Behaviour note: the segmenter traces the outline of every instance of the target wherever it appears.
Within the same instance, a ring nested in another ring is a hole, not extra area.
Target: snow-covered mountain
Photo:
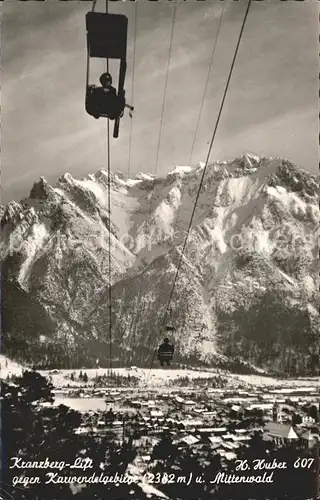
[[[90,365],[98,358],[101,365],[109,363],[109,307],[108,303],[109,235],[111,240],[112,310],[112,352],[115,363],[150,364],[154,348],[163,336],[163,321],[203,170],[204,163],[195,168],[177,167],[164,177],[141,174],[134,179],[126,179],[118,173],[111,176],[111,223],[108,211],[108,173],[102,170],[79,181],[65,173],[53,187],[43,178],[32,187],[29,197],[19,203],[12,201],[3,209],[1,242],[3,292],[2,321],[4,352],[21,361],[31,361],[44,366]],[[172,319],[176,328],[174,339],[178,362],[201,363],[232,363],[238,358],[273,372],[313,374],[318,370],[319,285],[318,272],[318,178],[280,158],[261,158],[248,154],[229,162],[215,163],[208,166],[172,299]]]

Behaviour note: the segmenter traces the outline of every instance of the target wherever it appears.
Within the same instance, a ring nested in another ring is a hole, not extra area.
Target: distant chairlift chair
[[[159,346],[158,351],[158,357],[161,367],[163,367],[165,363],[169,367],[173,358],[174,350],[174,346],[170,343],[168,338],[166,337],[161,345]],[[165,331],[172,334],[175,330],[175,329],[172,325],[168,325],[165,327]]]

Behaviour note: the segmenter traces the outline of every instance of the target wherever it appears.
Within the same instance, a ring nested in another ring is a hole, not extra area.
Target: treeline
[[[139,385],[140,379],[137,377],[130,375],[131,374],[124,375],[117,373],[111,373],[113,374],[100,375],[96,376],[93,380],[95,387],[102,387],[106,386],[111,385],[118,387],[135,387]]]
[[[196,377],[182,376],[184,377],[179,377],[173,380],[169,380],[169,385],[171,386],[186,387],[184,386],[193,387],[200,387],[221,388],[225,388],[227,384],[227,379],[223,377],[219,376],[211,377]]]

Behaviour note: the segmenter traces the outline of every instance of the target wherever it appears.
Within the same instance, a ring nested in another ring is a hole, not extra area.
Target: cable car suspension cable
[[[195,201],[183,247],[180,256],[173,284],[165,312],[163,321],[163,325],[165,325],[168,312],[170,310],[170,306],[177,281],[188,239],[199,198],[207,169],[213,145],[220,120],[229,86],[231,79],[243,33],[252,0],[249,0],[239,35],[234,55],[225,88],[212,136],[207,155],[206,160]],[[150,374],[156,352],[156,348],[153,354],[147,379]]]
[[[165,107],[167,87],[168,85],[168,80],[170,65],[172,50],[174,31],[176,16],[176,11],[177,7],[173,5],[171,31],[169,48],[167,65],[165,82],[162,103],[162,108],[161,113],[159,133],[157,146],[156,159],[154,174],[156,176],[158,165],[159,156],[161,139],[163,124],[163,120]],[[151,195],[150,204],[149,215],[151,215],[152,209],[152,202],[155,190],[155,181],[154,183]]]
[[[239,35],[237,44],[228,77],[219,110],[208,151],[200,183],[196,197],[188,227],[186,236],[183,247],[181,253],[176,273],[171,292],[169,298],[164,317],[164,324],[167,315],[167,311],[169,310],[178,276],[182,262],[193,220],[195,212],[200,195],[206,172],[216,134],[222,113],[226,97],[233,72],[234,67],[242,37],[248,14],[251,3],[252,0],[249,0]]]
[[[90,69],[90,52],[88,42],[88,37],[87,39],[87,53],[86,72],[86,89],[87,89],[89,85]],[[94,0],[93,3],[92,7],[91,12],[94,12],[97,1],[98,0]]]
[[[109,58],[107,58],[106,61],[106,68],[108,74],[109,72]],[[105,0],[106,10],[106,14],[108,14],[108,0]],[[109,125],[109,117],[107,121],[108,123]]]
[[[134,73],[135,65],[136,43],[136,32],[137,16],[138,2],[134,2],[134,19],[133,50],[133,57],[132,78],[131,99],[132,105],[133,103],[134,89],[134,78],[135,74]],[[131,167],[131,160],[132,138],[132,118],[130,121],[129,143],[129,150],[128,157],[129,155],[128,166],[128,171],[127,175],[129,179]]]
[[[111,244],[111,165],[110,142],[110,121],[108,117],[106,124],[107,144],[107,162],[108,182],[107,186],[108,208],[109,220],[108,243],[108,292],[109,314],[109,323],[108,327],[109,331],[109,364],[110,376],[112,376],[112,273]],[[109,58],[106,58],[106,68],[108,74],[109,72]],[[106,0],[105,4],[106,8],[106,14],[108,14],[108,0]]]
[[[112,286],[111,282],[112,280],[111,257],[111,172],[110,149],[110,133],[109,118],[107,121],[107,156],[108,188],[108,206],[109,220],[108,243],[108,291],[109,313],[109,366],[111,372],[112,370]]]
[[[196,124],[196,127],[193,140],[187,165],[191,165],[192,158],[197,135],[204,104],[206,94],[210,76],[213,64],[214,58],[221,27],[224,13],[226,4],[226,2],[224,2],[221,8],[220,16],[219,21],[217,32],[215,39],[215,41],[212,52],[210,61],[206,80],[202,97]]]
[[[169,49],[167,66],[165,83],[163,96],[161,116],[160,122],[160,126],[158,140],[157,151],[156,158],[155,172],[155,176],[157,172],[159,155],[161,139],[163,124],[164,113],[166,98],[166,94],[167,90],[168,80],[170,65],[172,49],[172,46],[174,31],[176,16],[176,6],[173,6],[172,23],[172,24]]]
[[[205,83],[199,110],[196,127],[195,131],[189,159],[189,164],[191,164],[191,159],[198,130],[199,125],[204,103],[206,93],[208,85],[213,63],[214,57],[219,36],[225,9],[225,3],[220,11],[219,22],[217,32],[215,37],[208,70],[206,81]],[[172,45],[173,31],[174,26],[172,26],[171,38],[170,43],[169,58],[168,69],[169,69],[171,49]],[[179,209],[178,211],[174,225],[174,229],[175,229],[179,214]],[[151,212],[151,205],[150,207],[150,214]],[[165,96],[165,91],[164,94]]]
[[[205,84],[200,105],[194,134],[188,162],[187,165],[191,166],[193,153],[196,140],[200,123],[200,119],[202,114],[206,93],[213,64],[215,54],[220,32],[224,15],[226,3],[224,2],[220,12],[218,28],[216,34],[212,52]],[[173,234],[176,234],[176,231],[179,231],[178,222],[180,213],[181,205],[180,205],[177,211],[173,225]]]
[[[166,72],[166,76],[163,95],[161,116],[159,134],[156,158],[155,175],[157,170],[161,137],[165,104],[169,73],[171,57],[176,15],[176,6],[174,6],[172,13],[172,22],[170,39],[168,56],[168,60]],[[132,85],[132,96],[133,98],[134,82],[134,66],[135,60],[136,38],[136,31],[137,3],[134,5],[136,6],[134,20],[134,51],[133,62]],[[131,148],[131,137],[132,127],[130,124],[130,136],[129,153],[129,157],[128,178],[130,174]],[[149,214],[151,214],[152,204],[152,199],[154,192],[154,186],[152,192],[150,203],[150,207]],[[132,320],[130,331],[131,333],[134,322]]]
[[[156,161],[154,174],[156,175],[157,171],[159,155],[163,122],[164,112],[166,99],[166,95],[168,83],[168,79],[170,66],[172,50],[174,32],[176,17],[176,6],[173,6],[171,31],[169,47],[167,67],[166,72],[166,76],[163,95],[161,115],[160,122],[160,126],[158,140],[156,157]],[[152,199],[154,194],[155,188],[155,184],[154,184],[150,201],[149,215],[151,215],[152,207]],[[155,351],[152,358],[151,367],[153,362],[155,355]]]

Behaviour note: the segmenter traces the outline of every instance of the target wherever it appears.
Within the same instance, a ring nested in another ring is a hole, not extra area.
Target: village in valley
[[[237,447],[246,443],[255,432],[261,432],[265,440],[272,440],[275,444],[296,443],[297,447],[313,448],[319,439],[320,415],[320,381],[316,378],[289,380],[279,380],[264,376],[236,375],[219,370],[215,371],[154,369],[148,370],[132,367],[128,369],[115,369],[113,374],[106,369],[38,371],[53,383],[56,403],[69,405],[85,415],[85,421],[78,430],[79,433],[93,432],[100,435],[111,429],[121,441],[133,436],[139,436],[141,453],[140,460],[147,463],[152,448],[163,432],[168,432],[179,445],[199,449],[205,444],[228,460],[235,459]],[[9,380],[23,371],[21,366],[10,361],[9,367],[2,361],[0,373],[2,379]]]
[[[279,380],[264,376],[237,375],[221,370],[204,371],[193,369],[145,369],[133,367],[125,369],[116,369],[112,372],[106,369],[70,370],[40,370],[39,375],[44,376],[54,389],[54,402],[41,402],[37,409],[62,405],[77,411],[82,416],[74,433],[81,437],[92,436],[98,443],[110,440],[122,449],[135,449],[135,455],[128,466],[126,474],[139,479],[142,491],[150,498],[172,498],[172,492],[166,490],[162,484],[150,484],[141,478],[159,471],[167,478],[170,470],[175,475],[179,469],[180,481],[188,481],[188,474],[180,476],[184,466],[176,465],[176,460],[192,460],[201,464],[202,470],[213,470],[224,471],[229,474],[246,449],[253,460],[261,459],[265,450],[294,452],[300,461],[305,457],[315,463],[319,447],[320,403],[320,392],[319,379],[313,378]],[[2,364],[1,378],[12,383],[22,370],[11,363],[9,367]]]
[[[164,434],[168,434],[179,447],[188,447],[199,453],[205,448],[220,456],[226,461],[234,460],[237,456],[237,448],[247,444],[255,433],[260,433],[265,441],[271,441],[277,446],[293,444],[300,449],[310,449],[316,446],[319,438],[320,386],[315,379],[301,380],[299,385],[290,385],[290,380],[280,385],[267,385],[251,385],[238,378],[228,378],[225,373],[205,378],[206,372],[202,372],[199,378],[196,373],[193,378],[186,376],[169,379],[168,374],[164,386],[159,385],[159,380],[155,383],[141,383],[136,375],[137,369],[133,368],[125,374],[115,375],[112,383],[110,376],[98,375],[93,370],[83,371],[67,371],[62,380],[60,374],[57,370],[48,375],[53,379],[59,377],[60,385],[55,391],[56,398],[66,397],[72,406],[72,401],[100,400],[105,408],[85,411],[85,419],[77,433],[95,432],[99,436],[111,431],[115,433],[120,443],[131,438],[135,441],[139,451],[136,462],[146,466],[151,459],[153,449]],[[160,374],[166,370],[154,370]]]

